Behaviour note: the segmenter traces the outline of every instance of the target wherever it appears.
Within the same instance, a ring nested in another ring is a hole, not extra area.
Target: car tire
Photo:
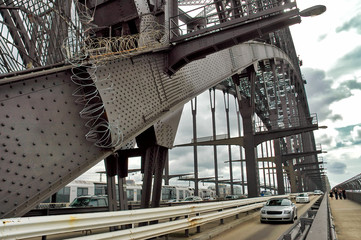
[[[295,216],[293,212],[292,217],[292,218],[290,222],[291,223],[293,224],[295,221]]]
[[[262,224],[266,223],[264,220],[260,220],[261,225]]]

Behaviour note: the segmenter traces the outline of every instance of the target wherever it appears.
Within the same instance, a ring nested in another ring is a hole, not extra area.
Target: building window
[[[79,197],[80,196],[84,196],[88,195],[88,188],[84,188],[78,187],[77,190],[77,196]]]
[[[58,190],[56,197],[56,202],[59,203],[65,203],[70,201],[70,187],[66,187],[62,188],[59,192]]]

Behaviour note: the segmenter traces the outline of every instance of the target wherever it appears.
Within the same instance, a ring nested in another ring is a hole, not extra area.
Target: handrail
[[[142,227],[138,227],[134,229],[136,223],[147,222],[157,220],[163,220],[183,216],[193,216],[186,221],[192,224],[185,225],[181,229],[186,229],[204,224],[214,219],[221,219],[229,216],[238,214],[240,212],[262,207],[264,202],[272,197],[259,197],[254,198],[220,202],[203,203],[172,207],[156,208],[134,210],[113,212],[89,213],[68,215],[29,217],[2,219],[2,225],[0,225],[0,239],[13,239],[34,237],[85,230],[107,227],[126,225],[132,224],[132,233],[137,232],[141,235],[148,231],[148,228]],[[160,227],[159,234],[162,235],[170,231],[175,231],[182,230],[176,225],[183,223],[176,220],[177,224],[169,223],[165,224],[167,228]],[[117,234],[127,234],[123,231],[117,231]],[[194,215],[201,215],[195,218]],[[286,197],[289,195],[281,195]]]
[[[269,2],[261,6],[255,7],[254,2],[249,2],[225,9],[222,11],[212,11],[208,13],[206,9],[217,4],[222,2],[222,0],[216,0],[213,2],[193,9],[175,16],[170,17],[169,21],[174,23],[169,25],[169,33],[174,32],[181,30],[180,36],[178,34],[172,38],[170,34],[170,42],[179,41],[178,36],[179,37],[187,34],[187,38],[200,33],[203,34],[207,32],[219,29],[220,27],[225,28],[224,24],[227,22],[232,22],[232,20],[238,19],[237,23],[241,22],[245,23],[247,22],[256,20],[262,17],[262,15],[270,15],[283,12],[287,9],[292,9],[296,8],[296,4],[293,0],[292,2],[287,1],[277,1]],[[177,19],[183,16],[194,15],[189,13],[197,13],[199,12],[204,13],[194,17],[194,18],[187,22],[182,24],[177,24]],[[196,25],[200,22],[202,23],[198,29],[188,29],[188,25],[192,23]],[[225,16],[232,11],[239,12],[233,16]],[[225,15],[222,17],[220,16]]]

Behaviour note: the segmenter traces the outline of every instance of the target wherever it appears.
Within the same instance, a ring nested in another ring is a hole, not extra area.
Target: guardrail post
[[[311,225],[313,221],[313,219],[309,218],[301,218],[300,220],[301,224],[301,228],[300,228],[302,232],[304,232],[306,225]]]
[[[189,237],[189,229],[185,229],[185,237]],[[189,216],[190,215],[185,215],[185,218],[188,218]]]
[[[291,235],[289,232],[288,234],[284,235],[283,240],[292,240]]]
[[[196,232],[199,233],[201,232],[201,227],[199,226],[196,227]],[[197,213],[196,216],[199,216],[201,214]]]
[[[220,224],[223,225],[224,223],[224,219],[222,219],[224,218],[220,219]],[[222,210],[222,209],[218,211],[220,212],[224,211]]]
[[[185,237],[189,237],[189,229],[186,229],[185,232]]]

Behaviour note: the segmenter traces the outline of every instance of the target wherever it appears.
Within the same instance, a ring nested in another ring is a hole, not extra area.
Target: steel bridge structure
[[[308,13],[298,10],[295,0],[203,0],[199,1],[173,0],[52,0],[1,0],[0,5],[0,126],[0,218],[22,216],[36,205],[104,159],[107,173],[110,204],[109,210],[116,210],[118,193],[122,210],[126,208],[126,196],[122,187],[115,193],[115,177],[121,185],[128,173],[128,157],[141,156],[141,170],[144,175],[141,204],[143,208],[159,206],[162,178],[167,176],[168,151],[174,147],[174,140],[184,105],[206,90],[220,90],[235,97],[238,107],[238,116],[242,118],[238,137],[217,139],[215,132],[211,140],[182,144],[190,146],[213,145],[238,145],[244,152],[244,158],[239,160],[247,167],[246,179],[240,183],[247,186],[248,197],[259,197],[260,186],[258,161],[271,162],[277,177],[277,193],[285,194],[284,173],[290,183],[292,193],[325,188],[323,169],[317,155],[323,151],[316,147],[313,132],[319,128],[316,115],[310,113],[299,62],[288,26],[299,23]],[[267,159],[257,152],[257,145],[271,141],[275,153]],[[196,158],[195,161],[194,181],[197,190],[199,181]],[[215,167],[216,192],[219,178]],[[231,174],[230,185],[237,184]],[[193,139],[197,139],[197,133],[194,129]],[[196,107],[192,111],[195,122]],[[233,162],[229,161],[231,172]]]

